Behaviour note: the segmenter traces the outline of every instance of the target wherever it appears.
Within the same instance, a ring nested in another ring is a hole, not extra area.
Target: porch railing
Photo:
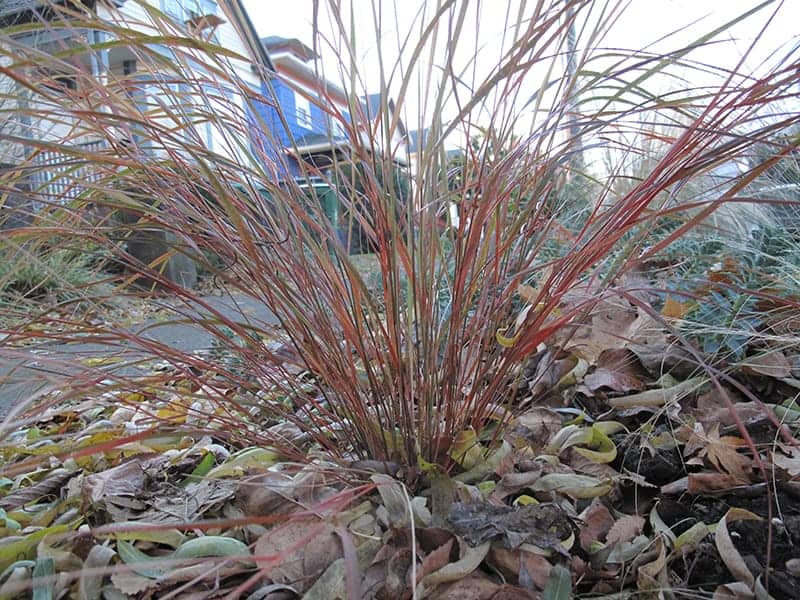
[[[103,141],[93,141],[72,146],[73,152],[65,152],[54,150],[43,151],[36,155],[34,159],[35,168],[30,181],[32,191],[38,195],[43,201],[50,203],[56,202],[61,203],[78,198],[88,188],[87,184],[95,183],[100,180],[101,175],[93,166],[92,162],[84,156],[101,151],[107,144]]]

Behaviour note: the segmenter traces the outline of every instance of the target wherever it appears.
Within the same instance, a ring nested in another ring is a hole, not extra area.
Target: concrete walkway
[[[0,419],[12,408],[58,386],[85,366],[90,359],[112,359],[113,363],[100,367],[110,375],[133,375],[144,372],[134,363],[152,355],[134,342],[116,340],[108,343],[81,343],[61,344],[50,342],[20,349],[7,347],[0,340]],[[213,312],[204,309],[191,312],[184,318],[173,312],[167,319],[152,319],[131,327],[130,332],[144,339],[165,345],[170,349],[186,353],[211,348],[214,336],[201,325],[186,322],[201,319],[215,319]],[[256,329],[271,329],[278,322],[264,305],[254,299],[238,296],[213,296],[202,298],[210,307],[232,322]]]

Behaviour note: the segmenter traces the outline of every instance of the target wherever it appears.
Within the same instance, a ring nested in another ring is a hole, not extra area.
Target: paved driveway
[[[57,389],[61,383],[85,365],[88,359],[114,359],[113,363],[101,368],[110,374],[131,375],[141,372],[133,363],[148,355],[141,347],[131,341],[115,341],[107,343],[74,343],[68,344],[46,343],[22,349],[4,347],[0,341],[0,417],[6,415],[12,407],[50,389]],[[130,328],[131,332],[143,338],[182,352],[188,352],[211,348],[214,336],[201,325],[174,321],[189,320],[190,316],[213,319],[213,311],[200,310],[189,314],[186,318],[154,319]],[[260,329],[278,324],[275,318],[260,302],[241,296],[213,296],[202,299],[214,310],[235,323]]]

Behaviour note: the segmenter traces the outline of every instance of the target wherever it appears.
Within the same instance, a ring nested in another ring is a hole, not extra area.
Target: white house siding
[[[136,104],[148,115],[162,115],[158,120],[162,125],[176,127],[176,123],[166,116],[163,105],[195,104],[197,109],[178,111],[187,114],[202,112],[220,117],[215,124],[202,123],[197,126],[197,139],[213,152],[229,159],[245,160],[244,153],[239,149],[248,147],[242,96],[231,86],[208,77],[204,84],[205,98],[198,88],[183,86],[181,93],[166,99],[162,84],[132,86],[137,90]],[[8,137],[26,137],[36,141],[74,145],[98,142],[98,138],[80,135],[80,122],[65,115],[58,118],[38,118],[34,115],[22,115],[21,107],[36,111],[37,107],[45,115],[51,107],[43,100],[19,102],[22,95],[16,83],[6,77],[0,78],[0,164],[22,164],[31,154],[31,148],[15,142]],[[153,31],[151,18],[141,1],[129,0],[117,9],[98,4],[100,19],[148,33]],[[218,6],[217,13],[225,22],[217,27],[215,39],[219,45],[244,57],[249,56],[248,49],[239,36],[235,26]],[[107,55],[108,71],[95,74],[110,86],[119,85],[127,77],[130,82],[135,74],[125,75],[122,61],[136,57],[132,53],[126,55],[124,49],[116,49]],[[249,57],[241,60],[230,60],[227,67],[236,77],[255,90],[259,89],[260,79],[251,67]],[[0,59],[5,67],[13,61],[14,48],[0,47]],[[243,124],[239,131],[223,125],[227,119]],[[109,136],[130,137],[130,131],[108,131]],[[163,0],[148,0],[149,4],[161,10]],[[39,153],[35,160],[52,159],[52,152],[46,156]],[[203,61],[202,52],[197,52],[198,63]],[[148,149],[155,152],[152,140]],[[113,113],[113,105],[106,109]]]
[[[209,122],[205,119],[196,126],[197,139],[205,144],[209,150],[227,159],[246,160],[245,153],[241,150],[248,147],[242,95],[234,86],[222,81],[216,81],[213,77],[198,73],[197,77],[204,81],[186,85],[175,98],[165,100],[165,90],[158,84],[151,86],[147,92],[152,101],[144,100],[145,105],[149,104],[153,114],[163,112],[154,100],[175,105],[179,113],[182,105],[190,108],[183,113],[199,112],[215,115]],[[260,88],[260,78],[252,68],[248,49],[222,7],[217,6],[216,13],[224,22],[215,28],[212,42],[229,51],[241,55],[243,59],[222,59],[225,70],[254,91]],[[152,19],[140,1],[129,0],[118,11],[125,25],[144,31],[152,30]],[[111,59],[111,72],[116,75],[122,73],[122,62]],[[162,0],[149,0],[149,4],[161,11],[166,8]],[[176,126],[166,116],[159,121],[166,126]],[[199,62],[206,60],[201,50],[195,54]],[[107,18],[117,20],[112,12]],[[220,68],[221,64],[215,63],[216,68]]]
[[[84,31],[55,30],[16,38],[13,42],[0,46],[0,61],[4,67],[17,71],[19,63],[40,64],[43,71],[37,75],[43,80],[47,77],[45,69],[49,69],[52,75],[59,73],[75,82],[76,89],[62,89],[57,85],[46,87],[40,86],[44,93],[33,92],[7,76],[0,76],[0,163],[4,171],[13,165],[15,177],[22,177],[26,172],[31,175],[18,181],[18,185],[29,186],[40,193],[43,200],[56,200],[76,196],[80,191],[75,181],[88,178],[85,165],[58,150],[65,144],[85,151],[96,147],[99,139],[82,127],[81,122],[64,111],[62,96],[73,95],[68,102],[82,108],[80,89],[85,86],[85,81],[95,77],[98,63],[87,56],[79,58],[71,70],[53,68],[53,64],[37,59],[37,53],[47,53],[66,48],[65,44],[80,46],[86,44],[88,34]],[[26,76],[30,79],[35,75],[33,66],[26,66]]]

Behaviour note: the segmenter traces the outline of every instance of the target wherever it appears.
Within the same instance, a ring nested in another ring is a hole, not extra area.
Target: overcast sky
[[[629,5],[607,32],[603,46],[615,48],[647,49],[661,52],[681,47],[758,4],[755,0],[630,0]],[[427,10],[426,22],[436,4],[436,0],[373,0],[335,0],[342,8],[342,18],[349,31],[352,5],[354,28],[358,44],[355,60],[359,65],[366,91],[377,91],[380,86],[378,54],[382,52],[384,65],[394,65],[399,57],[406,61],[410,53],[398,51],[399,41],[411,31],[413,41],[419,38],[421,6]],[[800,0],[777,1],[720,37],[718,42],[692,55],[695,60],[715,67],[734,68],[761,29],[767,27],[757,50],[747,59],[747,70],[757,69],[761,61],[775,59],[799,43]],[[469,18],[459,43],[468,60],[478,57],[476,67],[467,73],[478,80],[497,64],[501,51],[503,32],[507,30],[507,4],[515,11],[521,6],[530,8],[536,2],[485,0]],[[276,35],[298,39],[312,45],[312,15],[314,0],[243,0],[260,35]],[[341,51],[322,47],[321,54],[326,76],[335,81],[340,77],[337,72]],[[328,16],[322,15],[319,28],[333,46],[339,44]],[[375,40],[373,15],[376,6],[380,8],[382,35],[380,42]],[[708,84],[712,76],[698,72],[687,76],[693,84]],[[604,6],[617,4],[617,0],[596,0],[591,8],[596,16]],[[413,100],[406,107],[409,112],[421,112]],[[390,88],[395,95],[399,77],[396,73]],[[409,115],[405,118],[413,130],[414,116]],[[317,0],[324,9],[331,0]],[[677,83],[664,81],[663,85],[667,88]],[[411,93],[419,96],[419,89]]]

